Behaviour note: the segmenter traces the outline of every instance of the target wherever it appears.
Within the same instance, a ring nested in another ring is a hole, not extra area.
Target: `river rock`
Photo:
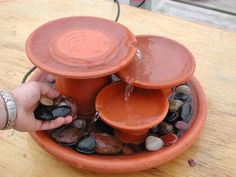
[[[158,125],[159,129],[158,134],[162,136],[168,134],[168,133],[172,133],[174,129],[174,126],[170,124],[165,122],[162,122]]]
[[[134,152],[132,148],[131,148],[127,145],[123,145],[122,149],[122,153],[125,155],[130,155],[134,154]]]
[[[176,93],[174,97],[174,99],[180,100],[184,102],[191,101],[190,95],[189,97],[188,95],[181,93]]]
[[[55,118],[60,117],[64,117],[70,114],[71,110],[72,109],[68,106],[59,106],[61,107],[57,107],[52,110],[53,117]]]
[[[148,136],[145,141],[145,145],[147,150],[150,151],[156,151],[160,149],[164,146],[164,144],[162,140],[162,139],[159,138],[154,136]]]
[[[87,124],[85,120],[77,119],[73,121],[72,124],[73,126],[77,128],[82,129],[86,128],[86,124]]]
[[[51,108],[52,107],[48,107],[41,104],[40,103],[34,112],[34,115],[36,119],[44,121],[49,121],[54,119]]]
[[[178,93],[182,93],[188,95],[192,94],[191,93],[191,89],[186,85],[181,85],[179,86],[174,90]]]
[[[183,121],[177,121],[175,125],[176,128],[182,130],[187,130],[189,126],[188,123],[187,123]]]
[[[53,133],[52,133],[51,137],[57,142],[62,144],[66,146],[71,146],[77,143],[79,139],[83,136],[83,132],[79,129],[71,126],[64,126],[60,128]]]
[[[192,116],[192,107],[190,103],[186,103],[182,106],[181,111],[181,118],[184,120],[182,121],[189,122],[191,120]]]
[[[168,134],[162,137],[162,139],[165,145],[171,145],[177,142],[178,138],[174,133],[169,133],[171,134]]]
[[[179,114],[178,112],[168,112],[167,116],[165,117],[164,122],[165,122],[169,123],[173,125],[180,119]]]
[[[96,144],[95,151],[100,154],[116,154],[120,152],[121,152],[122,148],[122,143],[114,136],[109,135],[105,133],[101,133],[93,132],[92,131],[91,136],[95,138],[96,142]]]
[[[179,109],[183,104],[184,103],[180,100],[171,100],[170,103],[169,107],[169,111],[173,112],[177,112]]]
[[[40,102],[42,105],[49,106],[53,106],[54,105],[54,101],[51,99],[47,97],[43,96],[40,98]]]
[[[85,137],[81,139],[78,143],[76,147],[76,150],[79,152],[86,154],[91,154],[95,152],[96,141],[95,140],[93,137]]]

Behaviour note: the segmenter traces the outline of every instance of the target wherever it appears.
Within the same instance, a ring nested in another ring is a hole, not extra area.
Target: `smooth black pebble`
[[[49,121],[54,119],[53,116],[51,109],[51,107],[48,107],[40,104],[36,109],[34,112],[34,115],[36,119],[44,121]]]
[[[78,143],[76,147],[76,151],[86,154],[90,154],[94,153],[95,149],[96,143],[95,139],[92,137],[85,137],[81,139]]]
[[[192,107],[190,103],[186,103],[182,106],[181,113],[181,118],[184,120],[182,121],[189,122],[191,120],[192,116]]]
[[[56,108],[52,110],[52,114],[54,118],[60,117],[64,117],[70,114],[71,110],[72,109],[68,106],[58,106],[60,107],[56,107]]]
[[[168,113],[165,119],[164,118],[164,122],[165,122],[169,123],[173,125],[174,124],[180,119],[179,116],[178,112],[168,112]]]

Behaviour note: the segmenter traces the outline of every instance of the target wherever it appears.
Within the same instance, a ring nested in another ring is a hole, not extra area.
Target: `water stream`
[[[137,49],[136,54],[136,55],[138,59],[142,59],[142,53],[140,49]]]
[[[95,126],[95,122],[100,118],[100,112],[97,111],[89,124],[87,128],[86,134],[89,135],[92,130],[93,130]]]
[[[132,92],[134,88],[135,87],[131,84],[133,83],[127,83],[125,91],[125,101],[127,101],[129,97],[130,97]]]

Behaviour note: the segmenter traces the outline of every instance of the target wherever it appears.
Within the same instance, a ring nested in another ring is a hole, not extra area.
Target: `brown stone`
[[[128,145],[124,145],[122,148],[122,153],[125,155],[130,155],[134,154],[134,151],[132,150],[133,149],[128,146]]]
[[[96,142],[95,152],[99,153],[100,154],[116,154],[120,152],[121,152],[122,148],[122,143],[114,136],[109,135],[105,133],[102,133],[92,132],[91,135],[92,136],[95,138]]]

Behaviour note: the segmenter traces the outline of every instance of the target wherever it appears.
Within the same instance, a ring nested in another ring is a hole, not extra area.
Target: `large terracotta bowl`
[[[56,143],[43,131],[36,132],[32,132],[31,135],[39,145],[49,153],[53,155],[56,159],[60,160],[76,168],[91,171],[105,173],[120,173],[135,172],[149,169],[160,165],[166,163],[171,160],[178,156],[186,150],[192,145],[199,135],[204,125],[206,118],[207,111],[206,104],[206,99],[202,88],[200,84],[195,77],[193,77],[187,82],[191,88],[193,93],[194,107],[195,112],[194,112],[191,126],[187,132],[178,140],[176,144],[162,148],[162,149],[156,152],[144,152],[128,156],[120,155],[109,156],[97,155],[98,154],[91,155],[87,155],[81,154],[69,148]],[[41,73],[36,72],[31,79],[33,81],[39,80]]]

